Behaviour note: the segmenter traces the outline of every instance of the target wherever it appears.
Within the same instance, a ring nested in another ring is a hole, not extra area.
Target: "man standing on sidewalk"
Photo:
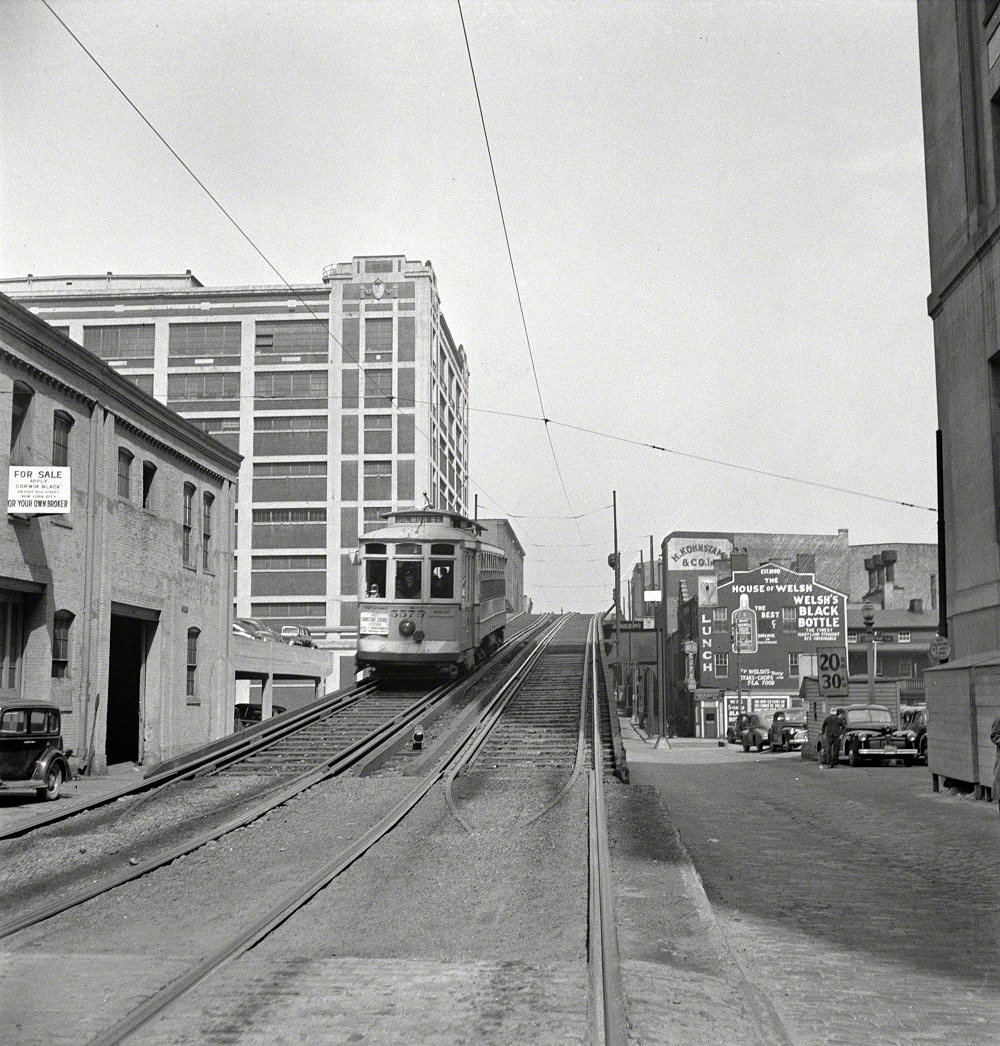
[[[1000,800],[1000,714],[992,722],[990,737],[997,749],[994,767],[992,789],[992,796],[994,800]]]
[[[829,768],[835,768],[839,762],[841,739],[845,724],[845,714],[843,709],[838,709],[826,717],[823,722],[821,732],[822,754],[821,764]]]

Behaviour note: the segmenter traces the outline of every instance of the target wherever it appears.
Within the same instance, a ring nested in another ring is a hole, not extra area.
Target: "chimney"
[[[747,551],[736,551],[735,549],[731,555],[731,568],[733,572],[738,571],[747,571],[749,568],[749,557]]]
[[[798,553],[796,557],[793,569],[797,572],[802,573],[811,573],[815,574],[815,553]]]

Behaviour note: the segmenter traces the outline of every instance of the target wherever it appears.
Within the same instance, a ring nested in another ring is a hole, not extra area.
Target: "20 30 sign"
[[[817,660],[818,688],[820,698],[840,698],[848,696],[849,670],[845,651],[835,647],[817,647]]]

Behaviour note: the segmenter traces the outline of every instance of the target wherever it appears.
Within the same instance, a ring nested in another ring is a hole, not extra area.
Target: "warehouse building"
[[[51,699],[62,709],[64,741],[92,771],[111,763],[160,761],[230,731],[232,720],[230,645],[233,511],[240,456],[180,417],[95,356],[0,293],[0,472],[7,487],[8,509],[0,535],[0,701],[26,696]]]
[[[275,625],[301,624],[329,636],[340,649],[340,679],[353,678],[353,651],[332,637],[348,634],[357,625],[356,568],[350,558],[360,534],[378,525],[383,512],[414,507],[442,507],[464,512],[468,501],[468,412],[469,372],[464,350],[453,338],[443,315],[433,266],[397,255],[380,255],[327,266],[319,283],[307,285],[207,288],[194,275],[76,276],[0,280],[1,289],[106,361],[111,367],[243,456],[236,509],[235,613]]]

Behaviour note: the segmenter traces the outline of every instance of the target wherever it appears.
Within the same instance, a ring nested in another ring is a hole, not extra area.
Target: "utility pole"
[[[615,592],[615,622],[616,654],[619,664],[619,677],[620,675],[621,654],[620,633],[620,557],[618,544],[617,508],[616,491],[612,492],[614,552]]]

